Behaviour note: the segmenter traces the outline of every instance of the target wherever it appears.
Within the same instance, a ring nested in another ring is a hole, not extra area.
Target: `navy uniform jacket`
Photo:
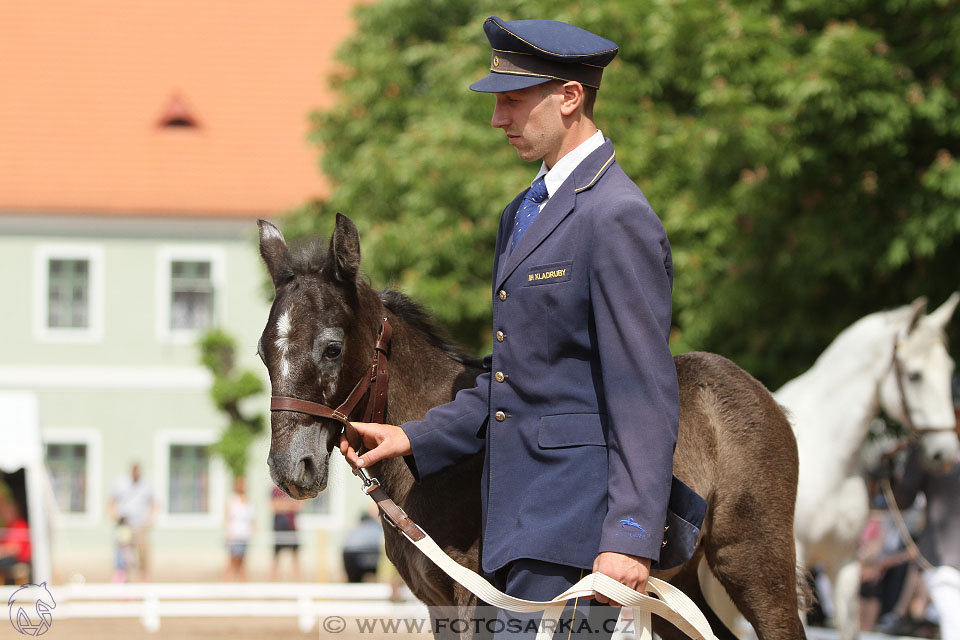
[[[424,420],[403,424],[413,451],[407,462],[419,480],[486,448],[481,493],[484,506],[482,568],[489,574],[516,558],[530,558],[590,569],[598,552],[615,551],[658,560],[671,485],[673,455],[678,429],[678,391],[676,370],[668,345],[671,316],[672,266],[670,248],[662,225],[641,192],[616,163],[612,142],[608,140],[587,157],[549,199],[511,254],[511,231],[522,193],[503,211],[497,239],[493,294],[493,350],[474,388],[460,391],[453,401],[430,410]]]

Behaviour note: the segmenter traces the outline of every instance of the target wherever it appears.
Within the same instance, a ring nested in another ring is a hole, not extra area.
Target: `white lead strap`
[[[499,608],[517,612],[544,611],[538,630],[537,640],[550,640],[566,601],[599,593],[633,610],[636,640],[652,640],[652,614],[659,616],[672,624],[693,640],[717,640],[704,615],[682,591],[664,581],[650,577],[646,588],[654,597],[640,593],[601,573],[591,573],[550,601],[530,601],[510,596],[493,587],[487,580],[453,560],[424,532],[424,537],[417,541],[407,538],[450,577],[462,585],[483,601]]]

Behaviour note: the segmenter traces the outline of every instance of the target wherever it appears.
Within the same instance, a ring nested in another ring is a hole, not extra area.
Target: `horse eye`
[[[323,354],[323,357],[330,359],[338,358],[341,354],[342,350],[342,345],[339,343],[330,343],[326,348]]]
[[[910,382],[918,382],[922,380],[922,373],[917,371],[908,373],[908,378]]]

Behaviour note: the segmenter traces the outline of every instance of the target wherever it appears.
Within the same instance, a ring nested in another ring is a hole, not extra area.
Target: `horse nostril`
[[[297,484],[302,487],[311,487],[316,477],[317,468],[312,456],[304,456],[298,464],[296,478]]]
[[[943,459],[943,454],[940,450],[932,456],[932,460],[937,463],[941,462]]]

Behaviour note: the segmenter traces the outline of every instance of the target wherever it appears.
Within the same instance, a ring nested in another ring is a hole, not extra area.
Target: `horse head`
[[[291,397],[335,407],[348,395],[353,385],[367,370],[374,342],[379,301],[372,290],[358,281],[360,250],[357,228],[345,215],[337,214],[336,225],[328,247],[312,246],[297,255],[292,254],[280,230],[268,221],[259,220],[260,252],[272,279],[275,295],[267,323],[258,344],[258,353],[268,370],[273,395]],[[271,445],[268,462],[273,483],[296,499],[312,498],[327,487],[330,454],[339,441],[341,424],[335,421],[290,411],[273,411],[271,418]],[[371,322],[363,322],[369,314]]]
[[[940,467],[955,460],[960,449],[951,392],[951,379],[954,368],[954,362],[947,351],[946,328],[960,300],[960,292],[956,292],[937,309],[926,315],[927,298],[921,298],[904,308],[891,312],[891,317],[897,326],[890,369],[881,382],[879,390],[881,406],[886,413],[906,426],[912,437],[919,437],[927,464],[932,467]]]

